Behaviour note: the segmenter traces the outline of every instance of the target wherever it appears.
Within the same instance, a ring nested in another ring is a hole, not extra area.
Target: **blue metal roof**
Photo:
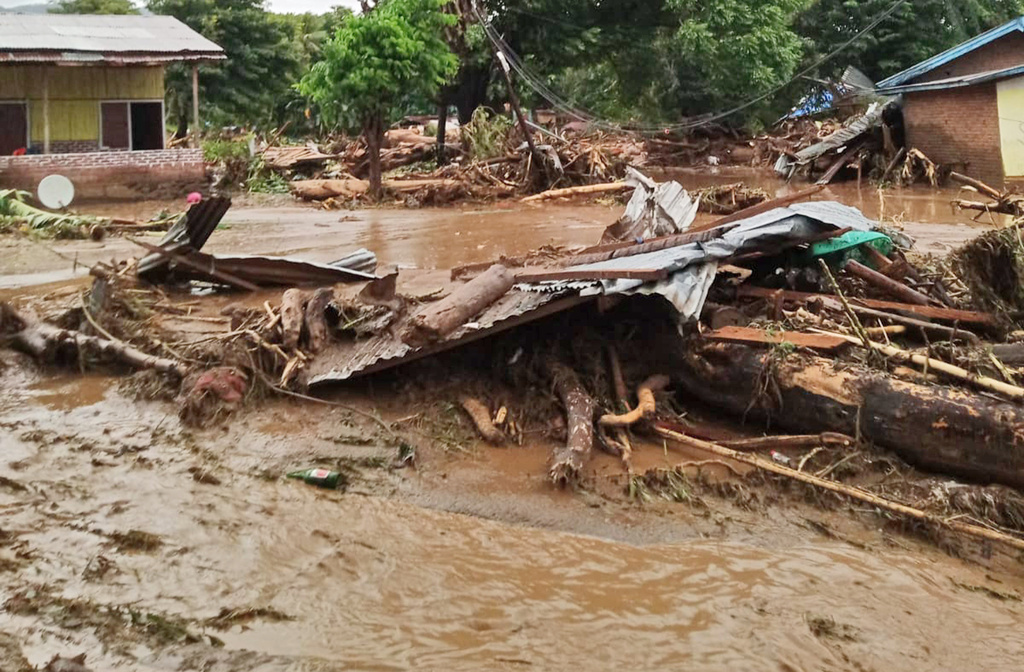
[[[997,80],[1024,75],[1024,64],[1014,67],[939,80],[893,87],[885,89],[878,89],[877,93],[888,96],[923,91],[943,90],[966,87]]]
[[[1009,22],[986,32],[911,67],[878,83],[877,90],[890,89],[907,83],[912,80],[1013,32],[1024,32],[1024,17],[1019,17]]]

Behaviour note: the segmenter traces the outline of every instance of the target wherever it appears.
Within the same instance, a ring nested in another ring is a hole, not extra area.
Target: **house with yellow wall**
[[[114,151],[151,151],[165,148],[164,75],[167,64],[181,62],[192,64],[194,122],[198,128],[198,63],[225,59],[222,49],[173,17],[45,14],[38,15],[0,14],[0,156]]]

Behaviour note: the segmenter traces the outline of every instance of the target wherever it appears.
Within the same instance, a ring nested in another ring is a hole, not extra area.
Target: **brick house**
[[[0,14],[0,186],[33,189],[41,178],[56,171],[72,179],[82,196],[130,196],[131,187],[165,183],[168,179],[194,183],[205,173],[200,149],[165,149],[164,77],[166,64],[180,62],[192,64],[194,125],[198,127],[198,63],[225,59],[223,50],[173,17],[42,14],[38,15]]]
[[[901,95],[907,146],[918,148],[936,163],[960,165],[969,173],[995,186],[1024,181],[1024,17],[1020,17],[922,62],[879,83],[875,89],[882,95]]]

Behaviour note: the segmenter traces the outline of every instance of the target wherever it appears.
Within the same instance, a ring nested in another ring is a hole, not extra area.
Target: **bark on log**
[[[402,339],[410,345],[416,347],[440,340],[457,329],[507,293],[514,285],[514,277],[504,266],[497,264],[464,285],[456,289],[444,299],[425,307],[413,316],[402,335]]]
[[[949,176],[952,180],[971,187],[997,201],[1001,201],[1004,197],[1003,193],[988,185],[981,181],[954,171],[952,171]]]
[[[973,480],[1024,488],[1024,408],[952,388],[924,386],[898,380],[867,369],[849,366],[837,371],[830,360],[813,357],[791,357],[775,365],[772,376],[778,393],[769,401],[759,397],[758,381],[768,368],[767,356],[749,347],[715,344],[689,354],[680,383],[692,396],[740,417],[769,417],[779,428],[802,433],[834,432],[863,437],[900,455],[904,460],[927,470],[954,475]]]
[[[996,344],[992,346],[992,351],[995,357],[1005,364],[1017,367],[1024,366],[1024,343],[1012,343],[1010,344]]]
[[[298,347],[302,330],[305,310],[304,305],[306,301],[306,293],[295,288],[284,291],[281,308],[282,342],[285,349],[293,350]]]
[[[44,361],[54,361],[64,354],[71,354],[75,360],[87,353],[116,360],[137,369],[153,369],[163,373],[171,373],[183,378],[188,374],[188,367],[180,361],[147,354],[122,341],[86,335],[74,330],[63,329],[41,321],[31,315],[19,313],[9,306],[0,306],[0,312],[6,315],[5,319],[12,319],[22,324],[23,328],[13,335],[14,344],[30,354]]]
[[[489,410],[487,406],[479,400],[467,397],[462,400],[461,404],[463,408],[469,416],[481,436],[489,443],[496,446],[502,446],[505,442],[505,434],[493,424]]]
[[[576,483],[586,462],[590,456],[594,442],[593,419],[595,404],[580,382],[574,371],[562,365],[556,364],[551,367],[555,389],[563,403],[567,418],[567,443],[554,450],[549,475],[554,484],[561,486]]]
[[[326,312],[329,305],[334,299],[334,291],[330,288],[321,288],[316,290],[306,306],[304,320],[308,337],[308,349],[314,353],[318,352],[328,340],[329,332],[326,316]]]

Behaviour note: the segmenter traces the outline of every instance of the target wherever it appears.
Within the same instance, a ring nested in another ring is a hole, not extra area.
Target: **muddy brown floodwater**
[[[331,261],[361,246],[375,251],[381,263],[407,268],[436,269],[491,260],[501,255],[519,255],[544,245],[593,246],[604,228],[615,221],[622,211],[620,205],[545,203],[538,206],[507,202],[490,205],[415,209],[384,208],[349,211],[326,211],[295,203],[270,207],[246,205],[232,209],[204,249],[209,252],[293,255],[317,261]],[[859,208],[869,217],[895,221],[917,240],[919,251],[942,254],[990,227],[1007,223],[1005,216],[986,216],[981,223],[973,222],[969,213],[955,213],[950,204],[956,190],[918,187],[880,192],[868,187],[858,188],[853,182],[832,185],[813,198],[821,200],[836,200]],[[34,243],[8,236],[0,239],[0,288],[58,282],[85,273],[91,263],[139,255],[141,249],[122,237],[101,241],[62,241]],[[805,183],[784,183],[765,170],[724,168],[715,170],[677,170],[666,173],[690,189],[741,182],[780,196],[807,188]],[[85,212],[143,219],[176,206],[163,201],[137,204],[89,204],[80,208]],[[147,237],[151,242],[160,236],[153,233]]]
[[[463,436],[449,449],[421,443],[415,468],[395,469],[396,442],[363,416],[342,409],[284,400],[266,401],[218,428],[191,431],[180,424],[173,404],[124,397],[117,378],[40,370],[26,359],[0,349],[0,633],[13,636],[29,664],[41,668],[52,656],[85,653],[92,670],[271,672],[290,670],[556,670],[863,671],[1017,670],[1024,655],[1024,573],[993,561],[960,561],[909,535],[894,534],[872,510],[830,512],[798,501],[754,506],[728,500],[635,503],[624,500],[619,463],[606,455],[594,456],[594,486],[574,493],[552,491],[544,475],[551,441],[531,440],[523,448],[491,449]],[[326,261],[365,245],[387,264],[438,269],[525,252],[542,244],[589,245],[621,209],[603,205],[497,206],[418,210],[321,211],[295,206],[235,209],[209,243],[210,251],[288,254]],[[903,220],[931,252],[956,244],[981,230],[948,208],[949,192],[875,192],[842,185],[822,195]],[[0,275],[0,298],[31,292],[73,295],[71,263],[34,243],[4,238]],[[330,396],[404,427],[412,419],[441,420],[457,412],[441,403],[413,409],[371,383]],[[345,466],[348,492],[327,492],[281,478],[289,470],[322,464]],[[138,252],[127,240],[52,244],[61,254],[85,264]],[[760,173],[722,171],[715,174],[678,173],[688,188],[744,180],[778,193],[794,189]],[[681,457],[662,446],[646,446],[636,457],[641,468],[674,466]],[[0,670],[18,670],[0,638]],[[117,215],[143,216],[153,204]]]

